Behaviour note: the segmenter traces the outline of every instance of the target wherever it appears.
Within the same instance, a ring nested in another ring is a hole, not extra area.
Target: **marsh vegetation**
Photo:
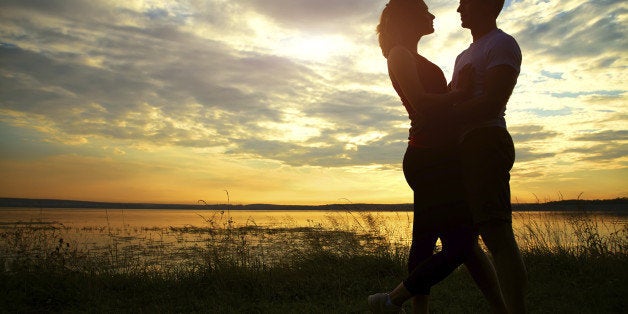
[[[4,224],[0,236],[0,265],[4,265],[0,276],[0,308],[13,312],[64,311],[181,312],[346,313],[366,311],[365,296],[395,284],[404,276],[408,244],[405,238],[412,220],[400,213],[402,223],[389,224],[385,217],[373,212],[344,212],[328,213],[320,220],[307,220],[297,223],[288,216],[263,224],[251,220],[239,223],[222,210],[197,215],[198,224],[170,226],[141,226],[104,224],[96,226],[70,226],[54,221],[31,220]],[[625,266],[628,261],[628,227],[624,219],[606,218],[580,213],[558,220],[521,220],[518,236],[530,276],[528,299],[530,312],[587,313],[623,312],[626,304],[628,273]],[[488,312],[488,306],[464,269],[460,269],[433,289],[432,307],[435,312],[460,313]]]

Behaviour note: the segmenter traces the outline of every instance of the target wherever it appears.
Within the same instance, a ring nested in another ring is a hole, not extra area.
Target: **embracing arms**
[[[415,57],[410,51],[405,48],[400,46],[396,46],[390,50],[387,60],[390,77],[398,83],[404,96],[416,112],[421,114],[426,106],[441,104],[452,104],[463,100],[468,97],[470,88],[467,85],[463,84],[462,89],[443,94],[431,94],[426,92],[419,78],[419,73],[417,73]],[[469,67],[462,70],[469,72]]]
[[[462,122],[469,121],[474,121],[488,119],[499,116],[507,102],[516,84],[518,75],[517,71],[509,65],[498,65],[487,70],[484,80],[484,90],[480,95],[454,105],[455,112]]]

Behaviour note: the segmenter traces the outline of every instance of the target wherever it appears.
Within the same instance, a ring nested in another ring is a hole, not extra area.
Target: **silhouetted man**
[[[455,111],[463,129],[460,148],[467,199],[473,215],[474,223],[493,258],[500,284],[509,312],[514,313],[525,313],[524,295],[527,280],[526,271],[512,228],[512,213],[510,199],[510,172],[515,158],[514,145],[506,127],[505,114],[506,104],[516,84],[522,59],[520,49],[514,38],[497,28],[496,20],[504,4],[504,0],[460,0],[458,11],[461,17],[462,27],[470,29],[473,37],[473,43],[457,57],[451,87],[455,87],[458,82],[456,75],[465,65],[470,64],[474,67],[474,97],[467,101],[454,105]],[[473,274],[474,265],[466,264]]]

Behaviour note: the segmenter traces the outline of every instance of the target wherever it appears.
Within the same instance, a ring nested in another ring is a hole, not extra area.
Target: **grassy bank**
[[[360,217],[361,224],[368,227],[354,231],[335,230],[327,228],[234,228],[229,224],[216,224],[200,229],[174,230],[180,232],[195,232],[205,234],[206,241],[186,263],[172,264],[167,261],[174,257],[166,250],[151,252],[153,258],[146,258],[145,247],[122,251],[114,240],[108,249],[98,253],[81,251],[64,242],[52,227],[21,227],[2,234],[5,252],[0,260],[5,266],[0,275],[0,312],[200,312],[223,313],[366,313],[365,297],[369,294],[390,289],[402,279],[405,273],[406,248],[390,243],[376,227],[379,223],[371,217]],[[528,239],[546,237],[545,244],[553,241],[539,226],[530,226],[529,231],[521,240],[530,280],[527,302],[531,313],[625,313],[628,290],[628,246],[626,226],[622,226],[609,236],[600,236],[596,225],[585,219],[572,221],[579,235],[575,244],[570,246],[542,245],[526,245]],[[434,313],[488,313],[488,306],[465,270],[461,268],[432,290],[432,307]]]

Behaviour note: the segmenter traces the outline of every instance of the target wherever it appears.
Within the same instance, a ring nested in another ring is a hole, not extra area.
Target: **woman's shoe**
[[[389,298],[388,293],[379,293],[371,295],[367,298],[369,308],[372,312],[377,314],[380,313],[405,313],[402,307],[388,302]]]

